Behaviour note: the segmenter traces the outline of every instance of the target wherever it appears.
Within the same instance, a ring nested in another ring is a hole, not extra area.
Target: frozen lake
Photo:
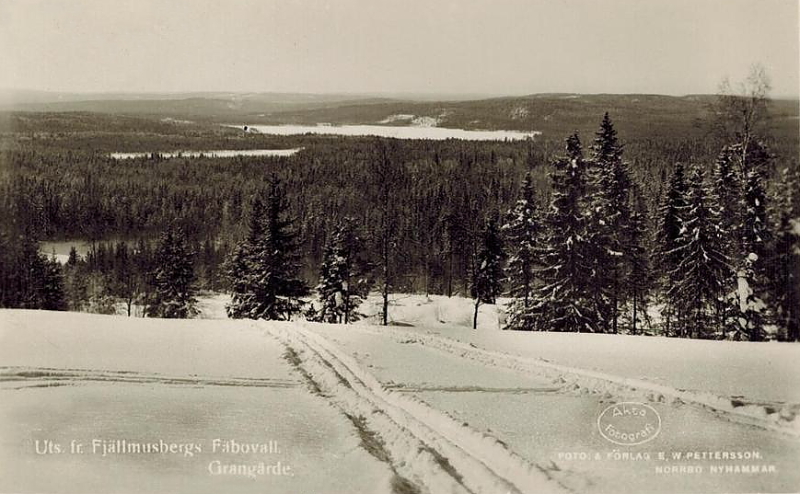
[[[457,139],[481,141],[494,140],[522,140],[532,138],[542,133],[538,131],[525,132],[505,130],[471,130],[426,126],[395,126],[373,125],[343,125],[339,126],[319,124],[320,125],[253,125],[248,127],[264,134],[279,135],[298,135],[307,134],[357,136],[373,136],[404,139],[423,139],[434,140]],[[243,128],[243,126],[229,125],[230,127]]]
[[[163,158],[184,157],[200,157],[223,158],[242,156],[254,157],[269,156],[287,157],[295,154],[300,151],[300,147],[291,149],[262,149],[240,150],[218,150],[161,152],[157,153]],[[111,158],[119,160],[147,157],[154,153],[148,152],[117,152],[109,154]]]
[[[40,252],[49,258],[55,258],[59,263],[63,264],[68,261],[69,253],[71,248],[75,247],[77,255],[85,260],[87,255],[91,248],[90,244],[87,240],[75,239],[74,240],[52,241],[45,241],[39,242]],[[115,242],[125,241],[131,249],[136,244],[136,239],[126,239],[112,238],[97,243],[105,244],[105,248],[112,248]]]

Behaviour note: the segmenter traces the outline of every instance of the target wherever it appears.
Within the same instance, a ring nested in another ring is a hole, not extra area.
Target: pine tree
[[[716,203],[716,199],[710,192],[704,181],[704,173],[697,167],[690,178],[690,194],[685,218],[681,220],[680,234],[677,240],[678,247],[669,253],[679,256],[679,262],[672,274],[673,284],[669,289],[668,293],[674,305],[684,308],[686,317],[681,320],[680,334],[684,336],[709,337],[713,335],[711,329],[715,322],[711,315],[713,311],[717,316],[717,327],[721,330],[722,299],[727,281],[732,274],[728,259],[723,250],[723,233],[719,226],[719,213]]]
[[[482,240],[481,245],[473,264],[473,271],[471,291],[475,302],[474,306],[473,329],[477,329],[477,319],[480,303],[494,304],[498,296],[502,293],[503,283],[505,278],[503,265],[506,257],[499,229],[495,220],[488,220],[482,233]]]
[[[300,297],[307,293],[306,285],[297,277],[300,269],[299,250],[291,220],[286,218],[288,206],[284,191],[274,176],[269,185],[269,191],[266,206],[257,196],[253,202],[247,237],[237,246],[228,261],[227,274],[232,283],[232,301],[227,307],[228,315],[233,318],[288,320],[302,309]]]
[[[357,320],[360,316],[357,311],[367,287],[365,278],[358,278],[364,274],[364,262],[360,259],[361,239],[357,236],[352,218],[344,218],[337,226],[334,232],[333,237],[325,251],[321,268],[320,281],[317,290],[321,307],[318,311],[312,313],[315,319],[323,322],[348,324]]]
[[[162,235],[155,253],[155,266],[151,274],[151,284],[153,289],[146,312],[149,317],[176,318],[181,319],[190,318],[197,314],[194,284],[193,252],[190,251],[183,233],[180,229],[169,228]]]
[[[577,133],[567,138],[567,156],[554,161],[551,176],[553,184],[553,192],[549,210],[545,220],[546,232],[542,259],[544,266],[540,273],[543,283],[538,289],[534,309],[542,319],[541,328],[556,331],[596,332],[602,323],[602,315],[597,313],[589,272],[593,266],[586,234],[584,207],[586,187],[586,165],[583,159],[581,145]]]
[[[513,208],[507,213],[507,222],[502,228],[511,252],[508,262],[507,275],[510,287],[509,293],[514,298],[509,307],[509,315],[507,320],[506,329],[523,330],[533,330],[536,326],[536,314],[532,311],[534,295],[535,271],[541,264],[538,258],[543,227],[539,209],[536,203],[530,174],[527,174],[521,187],[520,196]]]
[[[658,211],[658,224],[656,234],[656,248],[654,256],[654,266],[662,275],[663,292],[667,293],[680,281],[678,268],[682,255],[679,249],[683,222],[683,218],[687,214],[688,204],[688,186],[685,180],[684,169],[682,163],[677,163],[670,178],[667,188]],[[672,333],[671,324],[675,318],[681,319],[681,308],[668,296],[666,301],[667,305],[665,309],[666,326],[665,330],[668,335]]]

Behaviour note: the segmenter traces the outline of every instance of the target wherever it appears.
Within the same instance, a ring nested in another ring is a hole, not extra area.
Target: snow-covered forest
[[[343,322],[357,321],[359,301],[374,291],[384,298],[384,323],[388,322],[388,295],[400,292],[467,296],[474,300],[474,319],[481,304],[494,304],[498,297],[509,297],[505,330],[641,334],[713,339],[796,341],[799,337],[798,168],[789,137],[770,131],[766,93],[754,98],[719,95],[717,116],[706,123],[711,137],[656,136],[627,143],[609,113],[596,117],[594,132],[516,142],[414,141],[368,138],[263,137],[238,134],[234,129],[198,128],[196,137],[179,127],[175,139],[217,141],[216,147],[242,147],[251,139],[268,139],[272,146],[298,146],[304,150],[290,158],[161,158],[157,153],[120,164],[93,149],[105,146],[100,134],[82,132],[67,142],[41,129],[75,125],[74,116],[11,115],[20,132],[5,154],[8,164],[3,183],[0,289],[1,306],[113,313],[175,318],[192,317],[196,292],[231,292],[230,317]],[[38,249],[39,240],[76,239],[87,247],[80,253],[74,247],[60,264]],[[158,135],[176,131],[176,125],[139,119],[132,123]],[[126,127],[103,116],[82,125],[103,125],[130,141]]]

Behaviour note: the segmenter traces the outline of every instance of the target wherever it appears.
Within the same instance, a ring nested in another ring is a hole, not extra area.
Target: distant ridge
[[[269,124],[313,125],[319,123],[364,125],[417,125],[421,122],[431,125],[469,130],[500,130],[541,131],[546,136],[563,136],[576,130],[585,135],[592,135],[602,114],[609,111],[621,133],[631,136],[681,135],[707,136],[711,127],[713,95],[602,94],[549,93],[514,96],[493,96],[474,99],[426,99],[421,95],[407,94],[392,98],[385,95],[207,92],[155,93],[68,93],[17,90],[0,92],[0,110],[38,112],[84,112],[178,119],[202,122],[244,125]],[[799,134],[800,102],[796,99],[774,99],[771,106],[772,121],[778,133]]]

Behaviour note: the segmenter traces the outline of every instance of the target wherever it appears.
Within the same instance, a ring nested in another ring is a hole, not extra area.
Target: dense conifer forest
[[[247,274],[255,269],[265,237],[297,267],[275,282],[295,286],[274,294],[297,302],[259,309],[237,303],[228,310],[233,317],[289,318],[302,312],[302,296],[321,301],[306,317],[338,323],[357,319],[357,304],[371,290],[384,294],[408,292],[471,296],[477,305],[510,296],[508,329],[610,332],[756,340],[798,338],[798,253],[797,136],[781,128],[744,142],[732,133],[696,130],[648,136],[640,129],[632,138],[618,131],[615,114],[596,114],[594,132],[547,134],[525,141],[401,140],[369,137],[265,136],[209,124],[179,123],[146,117],[83,113],[9,113],[2,137],[0,306],[111,312],[122,302],[128,309],[144,303],[152,316],[179,317],[191,316],[195,290],[232,291],[240,303],[248,298]],[[180,150],[303,148],[292,157],[164,158],[158,152]],[[74,252],[62,267],[37,250],[37,241],[82,240],[91,245],[85,257]],[[147,157],[115,161],[108,154],[115,151],[147,151]],[[662,323],[653,325],[648,311],[657,306]],[[165,297],[183,301],[175,307],[164,302]],[[166,282],[180,277],[179,287]]]

